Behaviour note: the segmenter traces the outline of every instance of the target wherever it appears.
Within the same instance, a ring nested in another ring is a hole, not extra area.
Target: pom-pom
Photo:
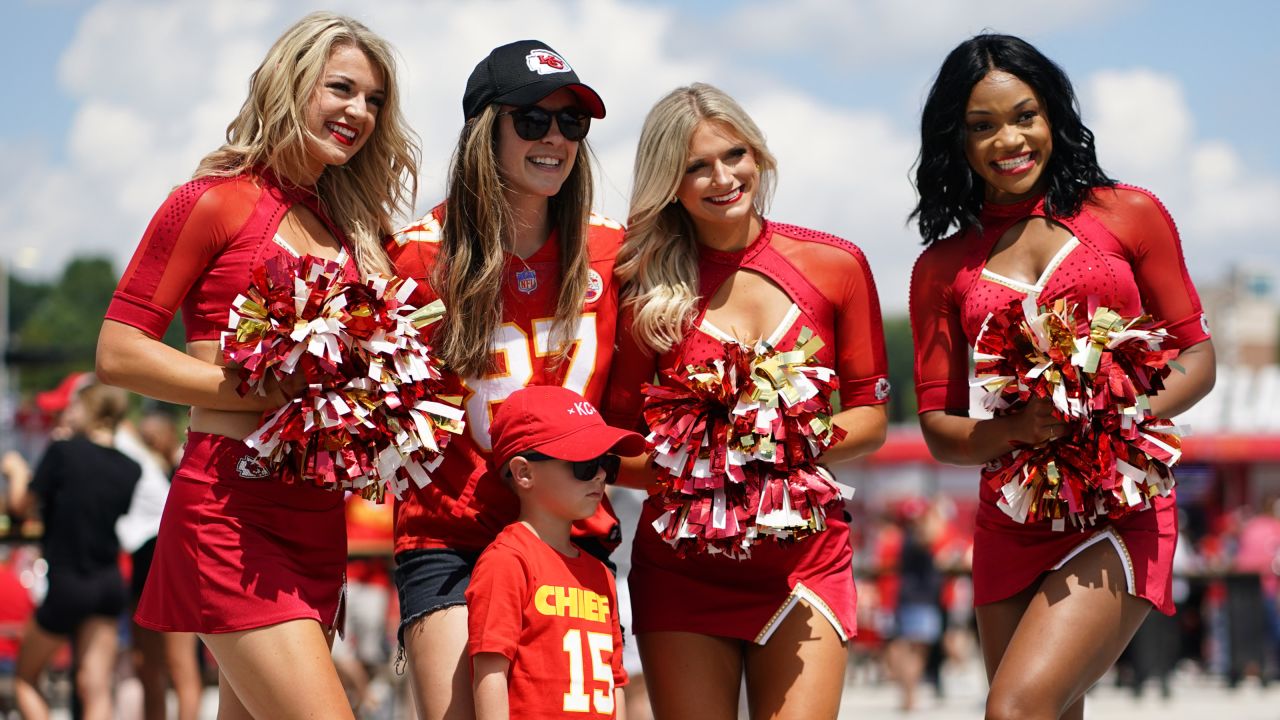
[[[983,407],[997,415],[1010,413],[1038,396],[1052,401],[1055,415],[1068,424],[1068,434],[1037,446],[1017,446],[1011,454],[992,464],[985,481],[1001,495],[997,506],[1018,522],[1052,521],[1054,529],[1063,530],[1068,522],[1083,529],[1101,518],[1116,518],[1149,507],[1151,498],[1171,493],[1174,482],[1170,468],[1180,460],[1180,430],[1170,422],[1151,415],[1149,398],[1160,391],[1179,351],[1162,347],[1169,335],[1149,317],[1124,318],[1106,307],[1093,307],[1088,312],[1063,298],[1041,307],[1033,295],[987,316],[974,346],[975,378],[972,384],[984,388]]]
[[[793,351],[779,352],[762,342],[753,349],[735,342],[725,342],[723,357],[709,366],[686,366],[682,371],[664,370],[665,385],[644,385],[645,418],[650,430],[647,440],[657,474],[657,490],[666,511],[654,526],[682,555],[694,552],[722,553],[735,558],[749,557],[751,544],[761,536],[787,542],[826,529],[825,508],[842,497],[830,474],[816,464],[824,450],[846,436],[832,421],[831,395],[839,383],[833,370],[817,365],[814,356],[824,343],[805,328]]]
[[[245,440],[285,482],[310,484],[335,491],[354,491],[380,502],[388,489],[399,498],[411,480],[420,488],[430,482],[429,472],[441,463],[443,447],[463,428],[463,413],[455,399],[436,396],[441,387],[439,368],[420,332],[444,313],[439,301],[418,309],[407,302],[415,287],[413,280],[374,275],[362,282],[344,280],[338,264],[308,256],[301,258],[274,257],[253,272],[251,287],[235,300],[222,341],[224,361],[241,369],[240,394],[265,394],[269,381],[279,383],[299,374],[306,382],[305,391],[268,415],[261,426]]]

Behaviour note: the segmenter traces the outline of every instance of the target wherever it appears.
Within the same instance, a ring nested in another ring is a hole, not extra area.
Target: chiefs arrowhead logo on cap
[[[526,57],[526,64],[529,70],[544,75],[571,71],[569,64],[560,56],[556,53],[546,49],[534,49]]]

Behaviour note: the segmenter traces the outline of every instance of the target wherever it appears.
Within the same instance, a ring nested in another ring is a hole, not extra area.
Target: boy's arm
[[[473,692],[476,715],[476,720],[509,720],[509,706],[507,673],[511,662],[500,653],[484,652],[472,655]]]
[[[616,687],[614,691],[614,704],[615,712],[614,716],[615,720],[626,720],[626,705],[625,688],[621,687]]]

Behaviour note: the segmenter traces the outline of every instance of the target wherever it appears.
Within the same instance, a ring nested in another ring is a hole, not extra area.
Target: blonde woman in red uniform
[[[1147,314],[1165,323],[1186,373],[1172,373],[1150,404],[1156,417],[1171,417],[1193,406],[1214,383],[1214,353],[1196,291],[1187,274],[1176,226],[1159,200],[1145,190],[1115,183],[1097,165],[1092,133],[1082,123],[1070,81],[1060,68],[1024,40],[1005,35],[979,35],[960,44],[945,60],[924,108],[917,185],[921,199],[914,213],[927,246],[916,265],[911,284],[911,312],[920,421],[932,454],[942,463],[984,466],[973,552],[973,579],[977,619],[990,685],[986,718],[1082,718],[1085,692],[1109,669],[1152,607],[1171,615],[1172,560],[1177,533],[1174,497],[1153,497],[1150,508],[1111,521],[1104,517],[1086,531],[1053,529],[1051,519],[1020,524],[997,508],[997,492],[985,479],[1009,458],[1013,441],[1030,447],[1058,438],[1068,431],[1048,400],[1037,398],[1020,411],[990,419],[969,418],[969,352],[987,315],[1030,295],[1044,305],[1063,298],[1083,304],[1091,299],[1127,318]]]
[[[726,341],[752,345],[763,339],[780,351],[793,349],[806,328],[826,343],[817,355],[819,364],[836,370],[843,408],[834,421],[849,434],[823,455],[827,465],[871,452],[884,442],[888,385],[882,326],[875,284],[860,248],[838,237],[764,218],[776,165],[757,126],[732,98],[710,85],[696,84],[672,91],[649,111],[638,146],[627,239],[619,259],[619,276],[625,279],[623,324],[605,415],[612,425],[634,428],[642,409],[641,383],[652,381],[658,370],[708,364],[725,356]],[[828,529],[785,546],[768,540],[754,544],[746,561],[703,553],[682,559],[650,526],[662,513],[661,503],[653,496],[646,503],[635,535],[630,585],[636,634],[655,717],[736,718],[740,684],[745,679],[751,717],[823,718],[836,716],[844,683],[847,641],[857,632],[849,528],[839,507],[827,514]]]
[[[605,105],[562,56],[540,41],[526,39],[496,48],[471,72],[463,99],[464,124],[453,159],[446,200],[422,219],[396,235],[387,247],[399,274],[421,281],[420,302],[441,298],[448,314],[433,330],[431,345],[446,365],[446,394],[462,395],[468,429],[448,446],[431,484],[411,490],[396,506],[395,544],[401,616],[400,634],[422,719],[473,718],[470,669],[464,661],[469,626],[464,592],[479,554],[519,513],[519,501],[503,480],[487,470],[490,419],[509,394],[528,385],[562,385],[599,404],[612,357],[617,297],[612,268],[622,237],[621,226],[590,214],[593,185],[586,135],[593,119],[604,118]],[[592,518],[575,525],[576,543],[604,559],[618,538],[617,523],[606,501]]]
[[[342,494],[276,480],[241,440],[256,429],[263,413],[284,403],[289,391],[282,387],[264,397],[238,395],[238,371],[222,367],[219,337],[235,297],[249,288],[251,271],[272,257],[310,255],[340,261],[347,279],[391,269],[380,241],[392,228],[390,216],[411,203],[417,148],[401,117],[392,48],[355,20],[323,12],[306,16],[278,39],[251,79],[249,97],[227,131],[227,144],[203,159],[192,181],[178,187],[155,215],[117,289],[100,334],[96,367],[102,380],[157,399],[191,406],[190,434],[168,496],[150,573],[136,614],[137,623],[154,630],[196,632],[216,657],[220,670],[220,718],[352,717],[328,651],[332,632],[341,625],[346,544]],[[180,308],[186,328],[186,353],[171,348],[159,340]]]

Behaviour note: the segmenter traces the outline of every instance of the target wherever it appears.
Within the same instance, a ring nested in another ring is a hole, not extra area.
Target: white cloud
[[[1056,0],[888,0],[856,0],[845,2],[826,0],[790,0],[786,2],[766,2],[747,4],[730,23],[744,36],[762,38],[769,48],[786,52],[816,53],[836,60],[864,62],[870,60],[881,62],[926,54],[931,57],[969,35],[989,31],[1032,36],[1098,22],[1104,14],[1120,11],[1130,2],[1091,0],[1063,3]]]
[[[387,0],[375,4],[342,0],[331,5],[360,19],[398,47],[406,117],[423,142],[419,211],[439,200],[451,151],[461,125],[460,95],[472,66],[496,44],[535,36],[562,52],[605,99],[609,116],[593,125],[591,139],[602,165],[599,202],[604,213],[624,220],[636,139],[646,111],[665,91],[696,80],[714,83],[734,94],[765,130],[782,167],[775,218],[839,234],[861,245],[871,259],[886,312],[903,312],[910,266],[919,251],[918,237],[904,223],[915,199],[908,178],[917,147],[917,107],[903,107],[901,95],[842,97],[840,86],[811,92],[796,85],[810,68],[838,76],[836,61],[877,68],[901,58],[932,65],[958,39],[989,26],[1009,32],[1062,31],[1125,5],[1090,0],[1085,10],[1056,3],[982,1],[897,3],[889,0],[757,2],[712,18],[706,11],[630,0],[567,0],[555,4],[484,0],[464,3]],[[104,0],[86,13],[59,66],[60,84],[78,108],[67,136],[56,140],[66,152],[46,154],[0,137],[0,149],[23,171],[12,189],[0,194],[0,251],[18,258],[23,247],[40,248],[38,271],[54,274],[72,253],[111,252],[121,269],[154,210],[171,187],[188,176],[202,155],[216,147],[244,98],[249,75],[280,30],[314,7],[303,0],[159,4],[137,0]],[[1088,121],[1097,133],[1103,166],[1126,181],[1151,185],[1168,203],[1184,230],[1189,259],[1219,264],[1234,253],[1263,252],[1274,235],[1266,210],[1280,206],[1280,180],[1249,166],[1235,147],[1197,137],[1185,93],[1176,80],[1151,71],[1102,72],[1080,83]],[[793,55],[795,62],[769,63],[774,52]],[[926,88],[906,87],[920,97]]]
[[[1108,173],[1122,181],[1146,187],[1158,194],[1178,223],[1188,264],[1197,280],[1217,279],[1230,265],[1274,258],[1276,238],[1273,211],[1280,206],[1280,179],[1249,166],[1234,147],[1219,139],[1198,137],[1184,87],[1177,78],[1147,69],[1098,71],[1082,85],[1086,122],[1095,133],[1100,163]]]

